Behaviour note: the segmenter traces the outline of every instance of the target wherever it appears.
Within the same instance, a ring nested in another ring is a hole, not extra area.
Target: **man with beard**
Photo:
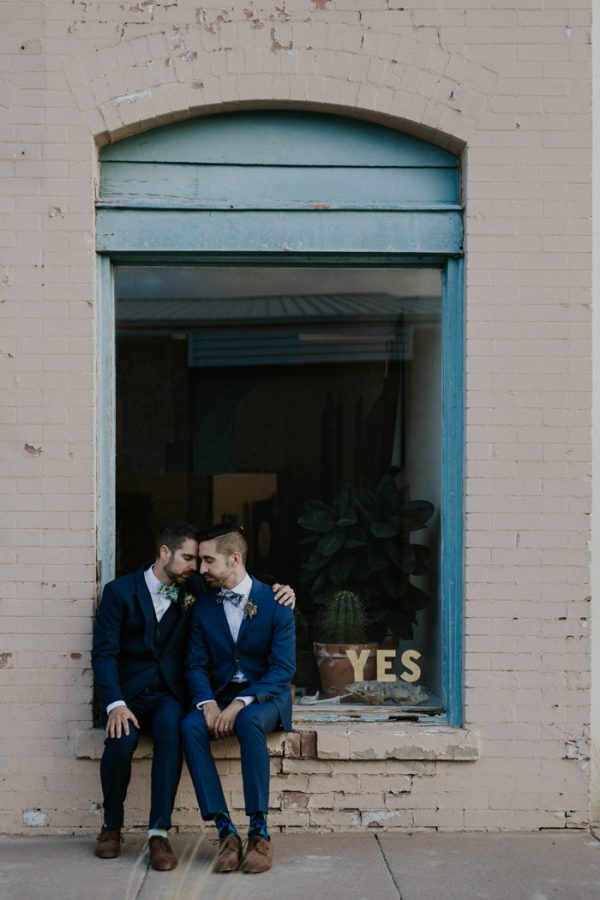
[[[196,605],[191,616],[186,672],[194,708],[183,721],[182,726],[186,757],[203,820],[214,820],[219,835],[220,845],[213,870],[224,873],[238,870],[254,874],[266,872],[272,866],[272,847],[267,826],[269,802],[269,756],[265,735],[279,728],[291,730],[291,680],[295,671],[295,631],[292,611],[277,604],[272,588],[249,575],[246,570],[247,543],[241,529],[219,524],[200,536],[200,573],[208,589]],[[241,840],[229,813],[210,747],[210,740],[234,736],[239,739],[246,814],[249,818],[248,843],[243,859]]]
[[[106,720],[106,740],[100,767],[104,804],[104,820],[95,851],[97,857],[108,859],[120,856],[124,803],[131,774],[131,763],[141,730],[152,734],[154,747],[151,776],[151,804],[148,835],[151,867],[161,871],[174,869],[178,861],[168,841],[168,832],[182,765],[180,722],[187,708],[188,701],[183,670],[189,617],[198,589],[186,590],[186,583],[198,570],[198,532],[192,524],[181,523],[165,527],[158,536],[156,558],[152,566],[116,579],[105,586],[97,614],[92,651],[92,661],[96,685]],[[293,602],[293,591],[288,588],[278,592],[279,602]]]

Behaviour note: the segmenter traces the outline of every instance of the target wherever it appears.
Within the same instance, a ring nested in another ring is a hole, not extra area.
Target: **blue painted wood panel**
[[[231,252],[371,252],[453,254],[460,252],[462,239],[461,214],[457,212],[396,213],[392,212],[229,212],[154,210],[139,209],[126,211],[126,216],[115,210],[99,209],[97,215],[97,249],[102,252],[168,251]]]
[[[102,251],[305,252],[340,252],[461,253],[462,237],[459,172],[457,158],[435,146],[381,126],[328,115],[273,111],[261,111],[196,119],[146,132],[104,149],[101,154],[101,185],[98,220],[98,249]]]
[[[151,130],[103,148],[100,154],[100,161],[183,162],[195,164],[218,164],[308,166],[340,166],[367,167],[390,166],[394,167],[435,166],[457,168],[457,160],[453,155],[431,144],[382,126],[330,115],[283,111],[256,111],[197,118]]]
[[[405,170],[397,174],[386,168],[371,168],[363,172],[352,167],[304,166],[300,167],[203,165],[112,162],[102,166],[100,206],[176,208],[237,209],[408,209],[446,206],[458,209],[459,185],[457,169],[415,167],[408,178]]]

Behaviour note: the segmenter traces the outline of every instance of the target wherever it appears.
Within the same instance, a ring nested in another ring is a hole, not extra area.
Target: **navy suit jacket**
[[[254,696],[258,702],[272,701],[276,704],[284,730],[291,730],[291,680],[295,672],[295,627],[293,611],[288,607],[282,606],[275,600],[272,588],[252,578],[252,587],[249,598],[257,607],[256,614],[242,621],[237,641],[234,643],[223,607],[216,599],[216,592],[204,592],[192,609],[186,665],[187,682],[194,705],[205,700],[217,700],[229,684],[235,671],[240,668],[251,684],[239,692],[238,696]]]
[[[184,662],[190,611],[180,604],[184,589],[180,591],[179,619],[161,655],[157,654],[154,647],[154,632],[156,620],[151,596],[147,588],[143,567],[138,572],[118,578],[105,586],[97,612],[92,649],[92,662],[96,687],[99,692],[103,710],[110,704],[118,700],[129,702],[147,686],[158,669],[171,690],[180,701],[186,704],[188,699],[184,675]]]

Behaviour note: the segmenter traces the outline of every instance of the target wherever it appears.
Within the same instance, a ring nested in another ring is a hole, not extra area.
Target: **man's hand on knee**
[[[218,705],[215,701],[209,701],[202,704],[201,711],[203,713],[208,731],[211,737],[216,737],[215,725],[220,715],[220,709]]]
[[[108,737],[113,738],[120,738],[124,732],[127,737],[129,734],[129,720],[139,730],[139,723],[134,713],[125,706],[121,705],[112,709],[109,714],[105,731]]]
[[[234,732],[234,726],[235,720],[240,711],[245,707],[243,700],[235,699],[220,713],[215,724],[215,736],[220,739],[230,737]]]

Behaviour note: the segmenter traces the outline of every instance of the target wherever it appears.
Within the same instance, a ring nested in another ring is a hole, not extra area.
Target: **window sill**
[[[387,723],[295,723],[295,730],[289,734],[276,733],[269,736],[268,743],[270,756],[296,759],[313,758],[324,760],[422,760],[468,762],[480,758],[480,744],[478,732],[437,724]],[[104,731],[100,729],[88,729],[75,732],[74,749],[76,758],[99,760],[103,752]],[[235,738],[213,743],[214,756],[218,759],[239,758],[239,746]],[[149,759],[153,755],[151,738],[141,737],[134,759]]]

